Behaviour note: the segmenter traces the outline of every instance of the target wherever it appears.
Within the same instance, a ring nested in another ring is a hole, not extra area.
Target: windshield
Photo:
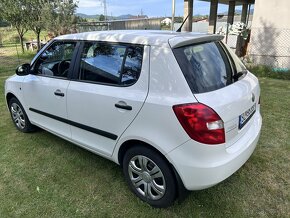
[[[173,50],[174,54],[185,77],[193,93],[202,93],[216,90],[224,87],[228,85],[233,83],[233,75],[232,68],[226,53],[222,46],[219,42],[210,42],[201,44],[194,45],[190,45],[183,47],[177,48]]]

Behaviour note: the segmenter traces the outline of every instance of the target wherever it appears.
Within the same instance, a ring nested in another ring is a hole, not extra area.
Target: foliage
[[[78,16],[76,16],[76,18],[77,22],[76,20],[77,23],[88,22],[88,20],[89,19]]]
[[[179,17],[181,16],[177,17],[174,17],[174,22],[177,23],[182,23],[183,21],[183,17]]]
[[[23,37],[29,28],[31,30],[35,33],[38,43],[38,50],[40,47],[40,36],[41,32],[45,29],[51,32],[53,36],[75,32],[75,24],[77,23],[78,19],[74,14],[78,3],[73,0],[12,0],[14,1],[6,0],[0,0],[0,19],[9,22],[12,26],[16,28],[20,42],[22,46],[22,51],[24,51],[23,44]]]
[[[28,29],[29,17],[29,11],[26,4],[26,0],[16,0],[12,1],[8,0],[1,0],[0,3],[0,13],[2,17],[16,28],[20,41],[22,49],[22,52],[24,52],[23,37],[25,33]]]
[[[170,25],[166,25],[166,23],[161,23],[160,28],[161,26],[161,30],[171,30],[171,23]]]
[[[42,0],[27,0],[27,6],[30,13],[29,14],[29,24],[28,22],[29,27],[35,34],[37,38],[37,45],[38,51],[41,47],[40,42],[40,35],[41,31],[45,28],[45,16],[42,15],[42,7],[39,6],[47,7],[44,5],[48,4],[48,1]]]
[[[265,77],[279,79],[290,80],[290,71],[289,69],[287,70],[280,71],[264,65],[258,65],[256,66],[248,66],[249,71],[251,71],[253,73],[257,76],[261,77]]]
[[[99,21],[105,21],[105,17],[102,13],[99,17]]]
[[[74,27],[75,23],[76,25],[77,19],[74,14],[77,7],[77,4],[72,0],[52,0],[54,1],[49,1],[49,4],[46,4],[43,10],[44,15],[46,18],[46,26],[47,30],[51,32],[56,36],[69,33],[75,31]]]

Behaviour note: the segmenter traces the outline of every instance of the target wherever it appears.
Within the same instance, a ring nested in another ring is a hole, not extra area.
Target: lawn
[[[155,209],[142,202],[130,192],[124,180],[120,167],[113,163],[78,147],[45,131],[28,134],[24,134],[16,130],[12,123],[5,104],[4,93],[4,81],[12,71],[0,72],[0,123],[0,217],[158,217],[290,217],[290,211],[290,112],[290,81],[264,78],[260,78],[262,93],[261,101],[263,120],[263,127],[261,137],[256,150],[248,162],[237,172],[225,181],[216,186],[206,190],[191,192],[185,200],[166,209]]]
[[[19,37],[17,33],[16,29],[8,27],[0,27],[0,35],[2,38],[2,42],[3,44],[10,43],[19,43]],[[24,41],[27,41],[36,40],[36,36],[34,32],[30,30],[24,34]],[[40,37],[41,40],[47,41],[48,39],[47,34],[47,30],[46,32],[45,30],[41,32]]]

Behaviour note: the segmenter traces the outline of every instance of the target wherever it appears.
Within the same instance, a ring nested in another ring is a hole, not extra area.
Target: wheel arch
[[[13,93],[9,92],[6,94],[6,102],[8,107],[9,105],[9,103],[12,98],[16,98],[19,102],[19,100]]]
[[[157,153],[161,156],[170,164],[170,163],[162,152],[161,152],[153,146],[148,143],[145,142],[140,140],[135,139],[131,139],[121,143],[123,144],[119,147],[118,154],[118,162],[122,168],[122,164],[124,156],[127,150],[131,148],[131,147],[138,146],[142,146],[150,149]]]
[[[177,189],[177,193],[179,200],[183,200],[187,195],[188,192],[185,187],[182,180],[174,166],[170,162],[162,152],[161,152],[153,146],[143,141],[139,140],[131,139],[133,140],[128,140],[123,143],[122,144],[119,149],[118,152],[118,162],[122,168],[123,163],[123,159],[126,152],[126,151],[132,147],[137,146],[143,146],[148,148],[157,153],[167,162],[171,169],[175,177],[176,183],[178,185]]]

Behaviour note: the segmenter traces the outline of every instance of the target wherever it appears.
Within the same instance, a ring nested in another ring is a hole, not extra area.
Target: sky
[[[170,17],[172,13],[172,0],[112,0],[107,0],[107,12],[109,16],[117,16],[127,14],[140,15],[142,10],[144,15],[151,17],[161,17],[166,16]],[[82,13],[90,15],[100,14],[104,14],[103,0],[78,0],[78,6],[77,13]],[[207,2],[203,2],[198,0],[194,0],[194,7],[193,11],[194,15],[200,14],[204,15],[208,15],[209,13],[210,4]],[[184,0],[176,0],[176,11],[175,16],[183,16],[183,8]],[[218,12],[224,12],[228,10],[228,6],[226,5],[219,4]]]

